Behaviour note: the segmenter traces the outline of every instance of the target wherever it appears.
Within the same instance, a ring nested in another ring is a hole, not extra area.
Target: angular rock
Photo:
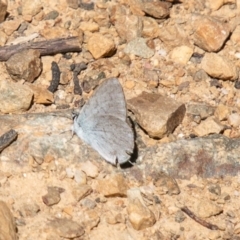
[[[202,120],[203,119],[207,119],[206,118],[213,115],[216,108],[212,106],[208,105],[204,103],[189,103],[187,106],[187,108],[186,113],[195,116],[200,116]]]
[[[233,63],[225,57],[220,56],[214,53],[206,53],[205,56],[204,56],[201,64],[204,71],[206,71],[210,76],[214,78],[218,78],[224,80],[236,80],[238,77],[238,72],[236,67],[234,63]]]
[[[87,176],[92,178],[96,178],[98,176],[99,172],[99,170],[97,166],[90,161],[87,161],[81,164],[80,165],[81,170],[86,173]]]
[[[9,36],[15,31],[18,29],[22,21],[23,20],[17,19],[14,20],[6,21],[1,24],[1,26],[5,33]]]
[[[135,230],[142,230],[152,226],[156,223],[156,219],[152,211],[148,209],[148,208],[145,204],[143,199],[141,195],[141,191],[138,189],[129,189],[127,192],[128,202],[127,209],[129,220]]]
[[[157,21],[152,18],[148,17],[142,17],[143,26],[142,33],[142,37],[147,38],[155,38],[159,36],[159,30],[160,32],[159,26],[157,22]]]
[[[240,114],[238,113],[233,113],[228,116],[228,121],[231,126],[236,127],[236,128],[240,126]]]
[[[199,125],[194,128],[194,133],[198,136],[205,136],[211,134],[217,133],[217,134],[223,131],[225,127],[217,120],[214,117],[210,117],[200,123]]]
[[[206,199],[200,201],[197,207],[198,212],[197,213],[198,216],[204,218],[209,218],[209,217],[217,215],[223,212],[223,208],[217,205]]]
[[[10,57],[6,63],[7,70],[10,74],[11,78],[17,81],[23,79],[27,81],[28,82],[33,82],[39,75],[41,71],[42,67],[40,57],[40,52],[37,50],[28,49],[30,50],[24,50],[15,54]]]
[[[78,169],[75,169],[74,174],[74,180],[81,185],[83,185],[87,183],[87,179],[86,174],[82,171]]]
[[[115,23],[115,27],[120,37],[128,42],[135,39],[136,38],[141,36],[143,25],[142,20],[140,17],[133,15],[122,15],[117,18]],[[126,27],[127,26],[129,27]]]
[[[46,195],[42,196],[42,199],[44,203],[48,206],[51,206],[56,204],[60,202],[61,199],[60,194],[60,193],[64,191],[63,189],[56,187],[48,187],[48,193]]]
[[[152,174],[154,183],[154,184],[157,188],[161,188],[161,192],[165,192],[171,196],[172,195],[178,195],[180,192],[180,190],[177,183],[175,179],[168,175],[162,172],[154,174]]]
[[[227,105],[219,104],[216,109],[214,113],[214,116],[220,121],[227,120],[228,117],[230,113],[230,111],[229,107],[225,106]]]
[[[181,46],[174,48],[171,53],[170,56],[171,59],[175,62],[179,64],[186,65],[189,60],[191,57],[193,53],[193,49],[191,47],[185,46]]]
[[[27,15],[31,15],[32,17],[39,13],[43,7],[42,4],[44,4],[40,1],[36,0],[25,0],[22,4],[22,14],[23,16]]]
[[[163,19],[169,16],[170,12],[170,10],[171,4],[167,2],[157,1],[143,1],[142,5],[141,6],[141,10],[146,13],[146,14],[155,18],[162,19]]]
[[[26,86],[18,83],[14,83],[9,81],[4,80],[0,80],[0,103],[1,101],[0,107],[0,111],[4,113],[9,113],[25,111],[29,108],[32,101],[33,94],[31,90]]]
[[[71,239],[79,237],[83,235],[84,233],[84,228],[76,222],[69,219],[63,218],[64,219],[58,218],[55,219],[50,221],[50,223],[48,223],[48,226],[54,230],[60,237],[65,237],[63,238]]]
[[[126,46],[124,50],[125,53],[129,54],[133,54],[140,57],[145,58],[149,58],[153,56],[154,55],[154,51],[147,46],[146,41],[144,38],[135,38],[135,39],[129,42]]]
[[[99,31],[99,25],[96,23],[91,21],[87,22],[82,21],[80,24],[79,28],[83,31],[95,32]]]
[[[110,56],[114,53],[115,49],[115,45],[114,41],[110,38],[103,35],[99,33],[94,33],[90,38],[87,43],[87,47],[88,49],[95,59],[98,59],[102,57]]]
[[[211,17],[207,16],[202,16],[204,17],[196,17],[193,22],[193,26],[194,32],[193,36],[194,38],[194,43],[201,48],[209,52],[215,52],[219,50],[223,45],[225,41],[228,37],[230,33],[229,28],[223,23]]]
[[[189,45],[189,42],[186,35],[184,35],[182,31],[179,29],[178,29],[176,25],[168,25],[160,28],[159,33],[159,37],[161,41],[163,41],[166,46],[175,47],[177,47],[183,45]]]
[[[97,183],[97,190],[102,194],[107,197],[114,196],[126,196],[128,186],[126,180],[122,174],[112,174],[107,176],[106,177],[106,178],[98,180]]]
[[[5,202],[1,201],[0,202],[0,239],[5,240],[17,240],[17,235],[15,221],[13,216],[10,210]]]
[[[100,221],[100,218],[98,213],[95,209],[91,209],[89,210],[84,212],[83,214],[83,218],[80,220],[82,220],[81,223],[84,227],[84,229],[88,229],[85,231],[89,231],[98,225]]]
[[[30,84],[26,84],[32,91],[34,96],[33,100],[35,103],[42,104],[50,104],[54,102],[54,96],[52,92],[48,91],[46,87],[38,85]]]
[[[0,23],[4,21],[5,19],[6,13],[7,15],[7,10],[8,2],[3,0],[0,0]]]
[[[90,193],[91,195],[92,189],[89,185],[81,185],[79,186],[74,188],[72,193],[78,203],[81,199],[82,199],[89,195]]]
[[[181,122],[185,114],[186,109],[184,104],[182,104],[168,97],[159,95],[160,94],[154,94],[143,92],[142,94],[134,98],[127,101],[129,109],[133,112],[136,117],[136,120],[143,129],[147,131],[148,134],[152,137],[162,138],[166,134],[171,133]]]

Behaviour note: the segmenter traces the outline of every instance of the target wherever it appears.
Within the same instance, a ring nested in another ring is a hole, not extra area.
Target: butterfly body
[[[79,114],[74,118],[73,131],[84,141],[97,151],[107,161],[114,165],[118,163],[122,164],[128,161],[133,150],[134,146],[134,138],[132,128],[126,123],[127,113],[126,104],[123,90],[117,78],[111,78],[106,80],[99,86],[86,104],[82,108]]]

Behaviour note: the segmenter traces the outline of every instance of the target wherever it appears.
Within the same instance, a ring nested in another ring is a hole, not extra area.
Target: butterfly
[[[134,149],[134,136],[133,131],[126,121],[127,117],[127,111],[125,97],[121,84],[117,78],[109,78],[102,83],[95,91],[88,101],[81,109],[79,113],[74,116],[73,130],[80,138],[94,149],[108,162],[114,165],[122,164],[128,161]]]

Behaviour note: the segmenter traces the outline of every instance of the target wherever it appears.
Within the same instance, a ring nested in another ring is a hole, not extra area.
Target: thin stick
[[[219,230],[219,227],[216,225],[212,225],[214,224],[209,223],[202,219],[196,216],[188,207],[185,206],[180,209],[185,213],[191,218],[203,226],[209,229],[214,230]]]

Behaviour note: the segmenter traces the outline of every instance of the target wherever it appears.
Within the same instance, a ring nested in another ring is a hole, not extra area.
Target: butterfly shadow
[[[135,126],[135,124],[131,118],[132,117],[128,117],[127,120],[128,123],[132,126],[134,137],[134,146],[133,153],[131,155],[130,159],[126,162],[120,165],[121,168],[124,169],[130,168],[134,166],[136,163],[138,156],[138,147],[135,140],[136,140],[136,130],[134,126]]]

